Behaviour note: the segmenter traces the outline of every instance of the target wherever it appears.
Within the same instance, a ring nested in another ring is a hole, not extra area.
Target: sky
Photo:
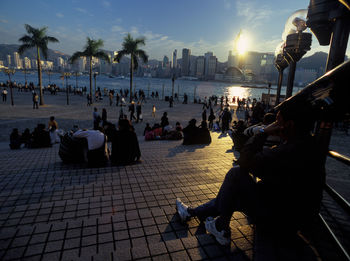
[[[146,44],[143,48],[148,54],[150,59],[156,59],[161,60],[165,54],[171,59],[174,48],[178,50],[178,58],[182,58],[182,48],[190,48],[193,55],[201,55],[211,50],[221,63],[226,61],[230,50],[234,51],[234,40],[241,29],[250,40],[247,49],[251,51],[266,52],[273,52],[282,39],[281,37],[288,17],[300,9],[307,9],[309,0],[278,1],[274,0],[123,0],[18,0],[0,0],[0,43],[13,44],[19,44],[18,39],[25,34],[24,24],[29,24],[34,27],[48,26],[47,34],[58,39],[60,43],[49,43],[49,48],[63,52],[70,55],[75,52],[83,50],[87,37],[104,40],[104,50],[116,51],[120,50],[123,39],[129,31],[133,37],[145,36]],[[313,45],[310,54],[320,50],[328,52],[329,48],[319,46],[315,37],[313,37]]]

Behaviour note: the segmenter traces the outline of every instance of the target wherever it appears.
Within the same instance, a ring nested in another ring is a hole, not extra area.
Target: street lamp
[[[284,69],[288,67],[288,62],[285,58],[284,49],[285,45],[285,41],[283,41],[276,47],[275,54],[275,60],[274,64],[277,69],[279,72],[278,82],[277,87],[277,91],[275,105],[278,105],[280,101],[280,96],[281,88],[283,80],[283,75]]]
[[[311,49],[312,34],[303,32],[307,29],[306,22],[306,18],[307,10],[303,9],[297,11],[291,15],[288,19],[286,23],[284,32],[282,36],[285,40],[285,45],[284,50],[286,55],[285,57],[289,64],[289,72],[287,86],[286,94],[286,98],[288,98],[292,95],[295,73],[296,67],[296,63],[305,55],[307,51]]]
[[[307,25],[316,37],[318,40],[320,45],[325,46],[330,45],[326,68],[326,73],[339,65],[344,62],[350,30],[350,7],[347,1],[341,0],[337,1],[331,0],[310,0],[307,16]],[[319,139],[318,141],[320,145],[322,156],[322,164],[326,161],[332,130],[334,115],[340,116],[348,110],[339,110],[335,113],[329,112],[329,114],[323,116],[322,121],[318,122],[316,129]],[[344,82],[347,82],[349,67],[349,62],[342,68],[348,68],[343,73],[344,76],[335,78],[336,79],[343,79],[343,83],[339,82],[338,85],[343,87]],[[332,79],[326,82],[327,84],[329,94],[338,93],[334,90],[329,90],[332,87],[337,86]],[[335,105],[335,99],[331,97],[328,101],[331,105]],[[345,99],[350,96],[340,94],[338,97]],[[340,104],[349,104],[344,99]],[[325,75],[328,76],[335,73],[329,73]],[[339,71],[336,68],[335,71]],[[343,88],[347,90],[349,88]]]
[[[10,88],[11,98],[11,105],[14,106],[13,93],[11,77],[11,75],[14,75],[15,73],[15,69],[4,69],[4,73],[8,75],[9,79]]]
[[[64,72],[61,74],[61,78],[64,82],[64,77],[66,80],[66,95],[67,105],[69,105],[69,92],[68,83],[68,79],[71,75],[72,74],[68,72]]]

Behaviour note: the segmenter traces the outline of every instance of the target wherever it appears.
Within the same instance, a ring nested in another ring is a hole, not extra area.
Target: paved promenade
[[[92,109],[81,103],[82,97],[73,97],[71,106],[67,109],[64,96],[57,98],[47,96],[46,101],[48,105],[37,110],[31,109],[30,93],[21,95],[21,103],[13,108],[7,105],[0,105],[0,133],[2,142],[0,142],[0,260],[205,260],[341,260],[334,251],[334,247],[324,235],[322,231],[317,231],[322,243],[310,240],[302,234],[292,238],[284,236],[284,228],[273,228],[263,231],[251,224],[244,214],[236,212],[231,221],[232,241],[230,247],[220,247],[210,235],[206,234],[204,227],[197,219],[192,219],[186,226],[180,223],[175,211],[175,199],[180,196],[183,201],[192,205],[197,205],[207,201],[215,196],[227,172],[232,166],[234,157],[231,138],[212,132],[212,143],[208,146],[183,146],[180,141],[157,141],[145,142],[141,134],[145,124],[135,124],[139,138],[142,155],[142,162],[133,166],[119,167],[88,168],[83,165],[64,165],[58,155],[58,143],[51,148],[35,149],[8,150],[8,131],[15,127],[23,131],[24,127],[31,128],[39,122],[47,123],[49,116],[55,115],[61,128],[69,129],[77,121],[81,128],[91,127]],[[177,105],[170,109],[162,102],[155,102],[158,107],[157,120],[167,110],[171,124],[178,120],[184,125],[192,117],[200,119],[201,105]],[[107,102],[96,104],[99,109],[106,106],[110,120],[115,121],[117,117],[116,112],[108,111]],[[146,121],[150,121],[152,103],[148,102],[143,109]],[[343,175],[341,179],[349,180]]]

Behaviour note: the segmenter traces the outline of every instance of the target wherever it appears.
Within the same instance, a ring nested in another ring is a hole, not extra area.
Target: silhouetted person
[[[295,233],[300,226],[306,224],[316,217],[319,211],[324,181],[324,169],[321,165],[317,143],[310,134],[313,125],[312,116],[314,114],[309,106],[303,101],[294,101],[290,100],[280,105],[276,121],[268,126],[261,132],[253,136],[242,149],[238,161],[238,166],[233,167],[227,174],[216,197],[212,200],[195,208],[189,208],[177,198],[176,204],[181,220],[185,221],[189,218],[195,216],[205,222],[206,230],[213,235],[221,245],[230,245],[230,221],[234,211],[241,211],[248,215],[258,225],[269,227],[283,227],[285,233],[289,231]],[[262,148],[268,136],[277,134],[285,141],[279,145],[269,148]]]
[[[113,164],[120,165],[128,165],[140,160],[141,154],[137,137],[129,121],[124,119],[119,120],[118,126],[118,130],[112,140],[112,149],[111,160]]]
[[[19,133],[17,127],[16,129],[15,127],[10,135],[10,143],[9,145],[11,149],[20,149],[21,143],[21,135]]]

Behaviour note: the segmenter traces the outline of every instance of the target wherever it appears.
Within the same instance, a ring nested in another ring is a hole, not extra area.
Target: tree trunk
[[[90,56],[89,59],[89,75],[90,87],[90,91],[91,101],[93,101],[92,94],[92,56]]]
[[[130,101],[131,103],[133,98],[132,94],[132,90],[133,76],[133,56],[131,53],[131,57],[130,72]]]
[[[37,55],[38,71],[38,75],[39,83],[40,95],[39,93],[40,99],[40,103],[38,104],[43,105],[44,105],[43,95],[42,86],[42,75],[40,59],[40,54],[39,47],[37,47]]]
[[[13,87],[11,79],[10,74],[7,76],[9,77],[10,87],[11,101],[11,105],[14,106],[13,95]]]

